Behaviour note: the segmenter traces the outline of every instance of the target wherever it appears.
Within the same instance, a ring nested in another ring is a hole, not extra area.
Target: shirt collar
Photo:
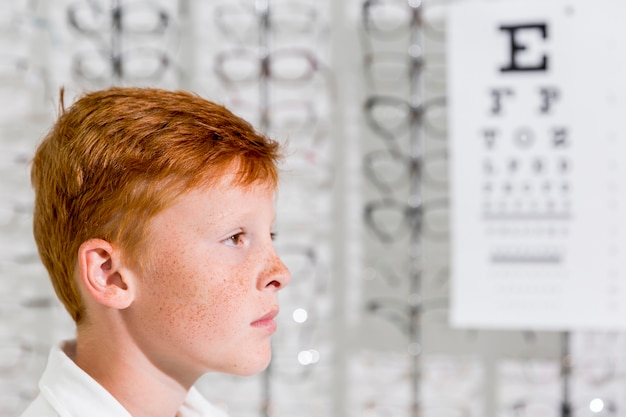
[[[62,417],[71,417],[83,415],[88,409],[91,417],[132,417],[124,407],[105,389],[72,361],[64,351],[75,350],[75,341],[66,341],[62,345],[53,347],[50,352],[46,369],[40,381],[39,386],[41,393]]]
[[[132,417],[128,411],[102,386],[73,362],[65,352],[75,351],[75,341],[66,341],[60,345],[53,347],[50,352],[46,369],[39,383],[41,394],[51,404],[61,417],[71,417],[82,416],[88,409],[91,417]],[[192,387],[184,403],[179,410],[182,417],[228,417],[210,404],[196,389]]]

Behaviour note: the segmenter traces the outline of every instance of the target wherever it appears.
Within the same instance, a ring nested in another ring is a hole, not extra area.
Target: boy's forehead
[[[261,182],[243,185],[239,184],[235,177],[226,177],[211,185],[200,185],[189,189],[179,195],[166,207],[150,219],[150,229],[162,225],[197,224],[201,225],[216,224],[229,219],[236,220],[256,218],[257,214],[266,213],[272,217],[271,221],[274,222],[276,194],[275,190],[265,182]],[[272,206],[266,206],[264,202],[269,202],[270,198]],[[270,211],[266,211],[268,207]]]

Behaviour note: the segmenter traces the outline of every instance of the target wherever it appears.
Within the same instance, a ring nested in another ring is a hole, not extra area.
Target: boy
[[[49,273],[56,293],[77,324],[76,339],[53,349],[40,384],[40,394],[22,417],[80,416],[135,417],[224,417],[191,386],[202,374],[214,371],[246,376],[264,370],[270,359],[270,337],[276,328],[277,292],[288,284],[291,276],[273,248],[274,195],[278,179],[279,144],[256,132],[249,124],[218,105],[188,93],[136,88],[113,88],[85,95],[65,111],[61,102],[62,115],[36,151],[30,174],[35,191],[34,234],[42,260]]]

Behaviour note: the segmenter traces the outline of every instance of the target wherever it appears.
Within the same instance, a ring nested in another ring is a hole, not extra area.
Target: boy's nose
[[[291,274],[288,268],[282,261],[278,255],[274,252],[268,262],[267,272],[263,275],[263,279],[260,283],[260,289],[267,288],[273,288],[277,291],[288,285],[291,279]]]

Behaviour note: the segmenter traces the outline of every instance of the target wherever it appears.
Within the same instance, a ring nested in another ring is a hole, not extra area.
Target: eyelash
[[[245,233],[244,232],[240,232],[233,235],[226,239],[226,242],[230,242],[235,246],[240,246],[241,244],[241,240]],[[277,234],[271,231],[270,236],[270,237],[272,241],[275,241]]]

